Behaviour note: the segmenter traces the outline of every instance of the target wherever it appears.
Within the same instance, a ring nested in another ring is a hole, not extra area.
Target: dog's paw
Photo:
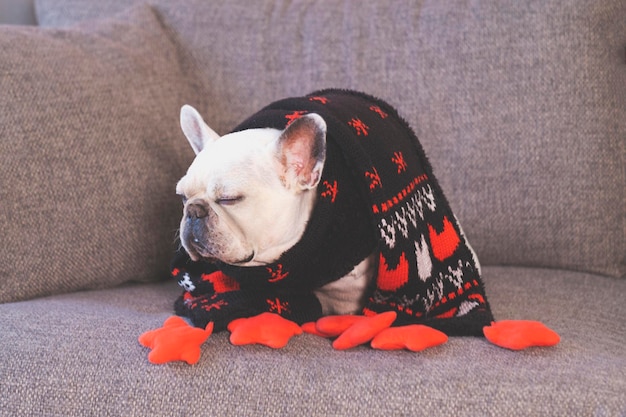
[[[230,322],[227,327],[231,333],[230,340],[233,345],[261,344],[273,348],[281,348],[287,345],[287,344],[292,337],[303,333],[302,328],[294,322],[286,319],[277,314],[266,312],[253,317],[237,319]]]

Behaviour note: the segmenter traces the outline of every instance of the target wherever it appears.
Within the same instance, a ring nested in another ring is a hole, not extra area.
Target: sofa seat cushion
[[[625,281],[588,274],[542,269],[486,267],[483,275],[495,319],[539,319],[559,333],[563,341],[555,347],[514,352],[499,348],[480,338],[451,338],[446,344],[420,353],[376,351],[364,346],[347,351],[334,351],[329,340],[306,334],[293,338],[285,348],[276,350],[260,346],[235,347],[228,342],[228,332],[213,334],[202,348],[201,360],[193,367],[181,362],[157,366],[147,362],[148,349],[141,347],[136,338],[143,332],[160,326],[172,312],[172,303],[180,289],[173,283],[140,284],[0,305],[0,375],[0,415],[267,415],[366,415],[370,416],[413,415],[615,415],[626,412],[626,381],[622,375],[626,362],[626,328]]]

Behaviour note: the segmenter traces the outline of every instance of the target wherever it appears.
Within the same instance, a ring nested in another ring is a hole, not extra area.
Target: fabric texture
[[[4,26],[0,30],[0,215],[4,248],[0,257],[0,303],[75,290],[111,286],[132,280],[147,281],[166,277],[181,207],[172,186],[185,171],[193,156],[180,130],[178,119],[180,106],[193,98],[191,89],[177,63],[177,49],[149,7],[137,7],[119,17],[70,29],[49,29]]]
[[[561,334],[561,343],[553,348],[510,352],[475,338],[452,338],[444,345],[421,352],[379,352],[363,346],[343,353],[332,349],[330,341],[309,334],[296,337],[280,352],[261,346],[232,347],[225,332],[210,337],[197,364],[152,365],[136,337],[167,319],[180,288],[171,281],[60,295],[0,305],[0,416],[226,416],[231,415],[428,416],[626,416],[625,281],[600,275],[624,275],[626,166],[624,159],[626,2],[619,0],[516,1],[356,0],[256,0],[254,9],[247,0],[150,0],[170,37],[180,44],[172,55],[170,43],[131,36],[120,46],[115,36],[130,35],[124,23],[93,41],[114,47],[88,59],[70,59],[71,44],[93,50],[77,40],[55,50],[48,38],[36,40],[62,59],[46,59],[49,83],[37,82],[38,89],[7,90],[4,80],[22,73],[4,71],[5,62],[40,51],[20,29],[0,27],[0,130],[15,136],[0,136],[0,216],[4,216],[6,204],[29,193],[24,187],[5,192],[7,140],[29,138],[37,129],[16,115],[26,110],[14,103],[6,113],[6,97],[57,89],[57,100],[26,100],[43,115],[39,121],[54,125],[79,113],[83,118],[45,137],[59,159],[64,154],[58,143],[74,130],[95,123],[93,132],[127,130],[129,113],[119,114],[116,123],[99,124],[107,118],[86,104],[114,96],[115,108],[126,109],[136,99],[148,107],[133,132],[150,142],[160,133],[175,132],[178,110],[168,110],[185,75],[194,75],[195,105],[218,132],[230,132],[242,117],[281,97],[299,96],[324,87],[353,88],[387,98],[414,127],[444,191],[483,264],[482,275],[495,317],[540,320]],[[84,259],[84,273],[110,276],[117,259],[111,245],[80,258],[42,250],[51,244],[45,225],[15,237],[14,221],[24,222],[41,212],[25,205],[10,218],[0,217],[5,242],[0,260],[0,280],[17,282],[17,275],[6,275],[8,267],[21,264],[11,245],[35,241],[41,264],[50,265],[46,292]],[[51,26],[111,16],[145,0],[35,0],[39,22]],[[106,70],[120,53],[138,58],[133,64],[150,61],[150,67],[106,74],[114,83],[89,100],[64,100],[79,90],[65,90],[71,81],[91,91],[79,78],[58,80],[69,67],[76,75],[96,64]],[[86,216],[65,201],[91,189],[55,166],[56,176],[26,182],[27,187],[54,188],[64,197],[42,207],[50,214],[67,212],[62,227],[64,239]],[[112,226],[99,234],[114,233],[125,245],[132,234],[136,244],[164,244],[161,221],[138,231]],[[119,173],[95,184],[119,201],[146,188],[120,181]],[[109,160],[131,151],[133,146],[111,143]],[[150,266],[135,258],[127,275],[141,276]],[[160,32],[150,16],[136,31]],[[170,149],[158,165],[167,168],[178,156]],[[140,218],[136,200],[127,207],[116,207]],[[492,266],[488,264],[548,266],[544,269]],[[66,287],[85,278],[83,274],[65,277]],[[100,22],[88,21],[80,32],[101,28]],[[142,100],[158,90],[166,92],[156,101]],[[53,44],[68,44],[66,30]],[[133,70],[142,74],[141,80],[158,80],[154,84],[138,82]],[[181,133],[173,146],[188,147]],[[172,68],[172,77],[163,83],[164,68]],[[30,68],[46,65],[32,57]],[[163,250],[162,263],[170,260],[169,250]],[[34,156],[21,162],[39,163]],[[70,180],[74,188],[60,186]]]
[[[364,346],[345,352],[333,350],[331,341],[311,335],[295,336],[284,349],[276,350],[261,346],[232,346],[227,331],[212,335],[203,346],[200,361],[192,367],[183,362],[157,366],[148,362],[149,349],[140,346],[136,338],[145,331],[160,326],[171,313],[171,303],[180,290],[173,282],[127,286],[120,288],[61,295],[24,302],[0,305],[0,375],[0,414],[11,416],[207,416],[261,415],[266,416],[322,415],[329,416],[515,416],[520,414],[550,416],[620,416],[626,412],[626,382],[624,378],[626,323],[616,318],[625,316],[626,281],[586,274],[552,270],[503,267],[483,267],[483,277],[495,316],[541,320],[562,334],[562,343],[553,348],[511,352],[475,338],[451,338],[446,344],[420,353],[376,351]],[[591,292],[599,302],[589,303]]]
[[[375,250],[379,259],[375,290],[369,297],[364,313],[371,314],[392,310],[399,314],[396,324],[426,323],[449,334],[482,336],[482,329],[493,320],[482,285],[478,263],[451,210],[413,131],[391,106],[383,101],[359,92],[344,90],[323,90],[301,97],[289,98],[270,104],[236,127],[235,131],[257,128],[273,128],[282,130],[299,122],[305,113],[317,113],[327,122],[327,148],[324,169],[317,191],[317,202],[301,240],[272,264],[259,267],[238,267],[225,264],[194,264],[179,254],[173,265],[175,276],[183,287],[193,286],[193,291],[185,291],[176,304],[176,311],[191,318],[196,326],[204,327],[213,320],[217,329],[224,328],[229,321],[242,316],[252,316],[264,311],[275,312],[299,323],[317,320],[321,315],[321,307],[312,291],[344,276]],[[229,280],[235,280],[224,293],[220,289]]]
[[[391,3],[372,0],[258,1],[253,9],[246,0],[207,2],[192,0],[183,3],[152,0],[166,24],[173,29],[185,47],[186,61],[202,79],[203,102],[200,110],[211,127],[222,134],[232,130],[241,118],[282,97],[298,96],[326,87],[351,88],[389,99],[414,128],[431,161],[439,181],[482,263],[563,268],[623,277],[626,273],[626,169],[626,74],[624,70],[624,40],[626,36],[626,3],[621,0],[519,2],[404,0]],[[125,9],[128,0],[93,3],[80,0],[36,0],[38,19],[42,25],[64,25]]]

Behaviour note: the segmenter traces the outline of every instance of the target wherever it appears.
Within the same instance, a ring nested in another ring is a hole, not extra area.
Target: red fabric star
[[[229,323],[227,327],[231,333],[230,342],[234,345],[261,344],[273,348],[281,348],[287,345],[287,344],[292,337],[303,333],[302,328],[292,321],[288,320],[277,314],[266,312],[253,317],[237,319]]]
[[[161,364],[174,361],[184,361],[191,365],[197,363],[200,357],[201,351],[200,347],[207,339],[211,334],[213,330],[213,323],[211,322],[207,325],[205,329],[197,328],[190,325],[183,319],[177,316],[172,316],[166,320],[161,328],[145,332],[139,336],[138,340],[140,344],[151,349],[147,359],[154,364]]]
[[[428,348],[440,345],[447,342],[448,338],[446,334],[440,331],[424,325],[416,325],[418,324],[388,328],[382,331],[373,338],[371,345],[374,349],[387,350],[398,350],[407,349],[414,352],[422,351]]]
[[[357,322],[358,322],[367,318],[365,316],[353,315],[334,315],[322,317],[313,325],[315,334],[325,337],[336,337],[340,335]],[[313,330],[310,326],[310,330]],[[313,334],[313,331],[309,332]]]
[[[391,326],[397,317],[397,313],[393,311],[389,311],[369,317],[363,317],[363,319],[357,321],[342,333],[333,343],[333,348],[337,350],[344,350],[352,348],[368,342],[374,338],[378,334],[385,329]]]
[[[382,350],[399,350],[406,349],[416,352],[445,343],[449,339],[444,333],[424,325],[411,325],[396,327],[390,327],[398,315],[391,311],[371,316],[343,315],[323,317],[316,322],[306,323],[301,326],[305,332],[323,337],[338,337],[333,343],[333,347],[338,350],[349,349],[371,341],[371,348]]]
[[[539,347],[554,346],[560,342],[560,336],[541,322],[521,320],[505,320],[497,322],[492,322],[491,326],[484,326],[483,332],[488,341],[500,347],[515,350],[521,350],[530,347]]]

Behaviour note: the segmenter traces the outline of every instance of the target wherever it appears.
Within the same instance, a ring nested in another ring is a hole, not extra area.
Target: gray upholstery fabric
[[[35,25],[34,1],[30,0],[0,0],[0,24]]]
[[[537,269],[489,267],[485,269],[485,280],[496,319],[540,319],[560,333],[563,342],[555,348],[513,352],[495,347],[481,338],[452,338],[444,345],[420,353],[371,351],[367,346],[343,352],[333,350],[329,341],[309,335],[295,337],[282,351],[258,346],[235,347],[229,344],[226,333],[215,334],[203,345],[201,361],[192,367],[181,362],[159,366],[147,362],[148,350],[137,344],[138,334],[160,326],[171,311],[171,301],[179,290],[173,283],[143,285],[58,296],[0,306],[0,375],[11,375],[0,380],[0,415],[188,416],[199,415],[224,416],[230,415],[297,416],[319,415],[400,416],[433,415],[452,416],[528,416],[549,415],[572,416],[619,416],[626,413],[626,351],[623,345],[626,334],[626,307],[621,298],[626,291],[626,281],[586,274]]]
[[[377,95],[398,107],[415,129],[431,159],[440,182],[483,263],[559,267],[618,276],[626,274],[626,173],[623,167],[626,163],[626,74],[624,70],[624,50],[626,35],[626,3],[621,0],[590,1],[585,0],[528,2],[402,1],[256,1],[253,8],[247,0],[207,2],[196,0],[184,2],[152,1],[184,45],[187,65],[194,66],[205,85],[203,113],[211,126],[222,134],[266,103],[286,96],[301,95],[319,87],[349,87]],[[80,0],[36,0],[38,19],[42,25],[64,25],[124,9],[129,1],[87,2]]]
[[[210,337],[196,366],[183,364],[151,365],[137,339],[142,332],[162,326],[180,289],[173,283],[148,283],[0,304],[0,416],[185,416],[202,415],[517,416],[521,415],[626,416],[626,303],[626,280],[599,275],[624,276],[626,269],[626,57],[626,2],[620,0],[502,1],[256,0],[183,1],[153,0],[157,18],[145,7],[128,11],[127,7],[146,0],[36,0],[37,18],[45,26],[83,25],[62,30],[0,27],[0,220],[4,241],[0,262],[0,301],[153,278],[166,274],[179,207],[172,188],[192,156],[178,126],[178,110],[183,101],[198,106],[212,127],[223,133],[270,101],[322,87],[349,87],[375,94],[395,105],[414,127],[432,161],[435,172],[483,265],[512,264],[524,267],[487,266],[483,268],[488,299],[496,319],[540,319],[562,336],[555,348],[510,352],[478,338],[451,338],[447,344],[421,353],[374,351],[364,346],[345,352],[332,350],[329,341],[306,334],[293,339],[284,350],[229,345],[227,332]],[[119,12],[123,15],[102,23],[99,19]],[[537,269],[533,265],[580,270]]]
[[[122,17],[71,29],[50,29],[0,26],[0,216],[3,246],[0,256],[0,302],[28,298],[81,289],[110,286],[131,280],[153,280],[166,277],[181,205],[174,193],[174,184],[185,171],[193,155],[177,125],[180,105],[192,100],[191,88],[177,62],[177,50],[150,9],[145,6],[132,9]]]

